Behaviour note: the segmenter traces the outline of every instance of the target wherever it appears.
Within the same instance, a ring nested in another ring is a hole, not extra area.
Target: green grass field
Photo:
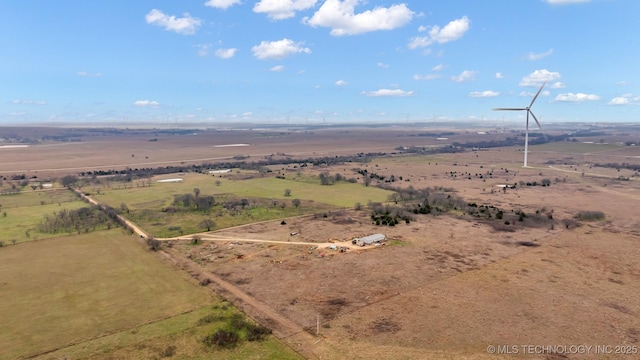
[[[287,205],[284,209],[279,206],[264,205],[253,208],[249,208],[232,215],[227,211],[223,211],[221,205],[215,206],[208,214],[200,212],[167,213],[160,211],[137,210],[127,214],[127,217],[143,228],[151,235],[162,238],[179,236],[207,231],[207,229],[200,226],[200,222],[206,218],[210,218],[215,222],[215,226],[211,230],[231,227],[256,222],[291,217],[316,212],[324,208],[317,204],[307,206],[303,205],[297,208],[287,201]],[[327,210],[331,208],[323,207]]]
[[[231,193],[241,197],[249,197],[283,199],[289,199],[283,195],[286,188],[292,191],[290,198],[297,198],[303,200],[308,200],[337,207],[353,207],[358,202],[365,204],[369,201],[376,202],[386,202],[392,192],[374,187],[366,187],[360,184],[341,182],[331,185],[321,185],[318,179],[307,177],[298,177],[291,176],[291,178],[281,179],[273,177],[257,178],[247,180],[235,181],[223,180],[221,185],[217,187],[219,192]]]
[[[27,243],[0,248],[0,324],[0,359],[7,359],[28,356],[55,349],[75,342],[84,341],[176,315],[199,308],[212,302],[212,297],[202,288],[187,281],[179,274],[160,262],[131,236],[120,229],[114,229]]]
[[[281,179],[270,176],[260,177],[244,180],[233,180],[200,174],[182,174],[173,176],[163,176],[163,178],[180,177],[185,181],[178,183],[152,183],[151,187],[108,188],[91,195],[97,200],[119,209],[121,204],[125,203],[131,212],[125,215],[153,235],[157,237],[172,237],[207,231],[198,224],[205,218],[212,218],[216,224],[216,229],[262,221],[283,218],[346,207],[351,208],[357,203],[365,204],[369,201],[376,202],[386,202],[391,192],[371,186],[367,187],[360,184],[344,182],[323,186],[317,178],[290,174],[288,178]],[[232,216],[220,206],[214,207],[209,214],[197,212],[164,213],[161,208],[171,206],[174,195],[192,193],[194,188],[198,188],[202,196],[213,195],[219,204],[230,198],[245,198],[257,204]],[[268,200],[277,200],[279,204],[285,203],[285,207],[269,205]],[[302,202],[300,207],[294,207],[291,200],[298,199]],[[291,195],[285,197],[285,189],[290,189]]]
[[[260,342],[244,342],[234,349],[223,350],[205,347],[201,339],[226,325],[224,319],[233,314],[239,314],[238,310],[223,300],[216,300],[214,304],[199,308],[195,310],[156,322],[142,325],[133,329],[119,332],[69,347],[38,357],[44,359],[59,359],[63,358],[76,359],[88,358],[97,359],[159,358],[200,359],[222,358],[227,359],[274,359],[292,360],[303,358],[272,335]],[[212,316],[224,318],[203,325],[202,319]]]
[[[96,199],[117,208],[124,202],[132,209],[151,208],[158,208],[169,205],[173,199],[173,195],[191,193],[194,188],[199,188],[202,195],[212,195],[231,194],[241,197],[249,197],[273,199],[292,199],[311,200],[315,202],[338,207],[352,207],[356,202],[365,203],[369,201],[380,202],[386,201],[391,192],[374,187],[366,187],[362,185],[345,182],[340,182],[333,185],[323,186],[318,179],[306,177],[297,177],[290,174],[287,179],[279,179],[271,176],[262,178],[258,177],[246,180],[232,180],[200,174],[185,174],[172,176],[163,176],[163,178],[176,177],[184,178],[184,182],[176,183],[154,183],[149,187],[136,187],[125,189],[105,189],[102,194],[92,194]],[[291,190],[291,196],[286,198],[284,194],[285,189]],[[220,185],[216,186],[216,181],[220,181]]]
[[[61,236],[66,234],[57,234],[41,233],[37,231],[38,225],[46,215],[51,215],[55,212],[65,209],[70,210],[79,208],[88,205],[82,201],[69,190],[60,189],[58,190],[34,191],[27,191],[12,195],[4,195],[0,196],[0,239],[5,245],[10,244],[15,240],[18,243],[29,241]]]

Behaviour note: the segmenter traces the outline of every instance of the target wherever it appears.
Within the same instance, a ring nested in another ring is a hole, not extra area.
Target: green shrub
[[[219,330],[214,333],[207,336],[203,339],[203,343],[207,346],[210,347],[229,348],[233,348],[237,346],[240,340],[239,335],[235,332],[224,330]]]

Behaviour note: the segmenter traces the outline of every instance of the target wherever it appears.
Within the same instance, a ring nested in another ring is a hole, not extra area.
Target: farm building
[[[384,234],[372,234],[374,235],[370,235],[360,238],[358,238],[354,239],[357,245],[362,246],[369,245],[382,242],[387,238]]]
[[[211,170],[207,172],[210,174],[221,174],[230,173],[231,171],[231,169],[226,169],[222,170]]]
[[[155,182],[162,183],[172,183],[181,182],[184,180],[181,178],[173,178],[171,179],[166,179],[158,180]]]

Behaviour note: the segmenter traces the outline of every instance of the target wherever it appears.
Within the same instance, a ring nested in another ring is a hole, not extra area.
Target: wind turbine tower
[[[525,141],[524,159],[524,163],[523,167],[528,167],[528,149],[529,127],[529,115],[531,115],[540,129],[542,130],[541,126],[538,120],[531,110],[531,108],[546,84],[547,83],[543,83],[542,85],[531,101],[529,106],[524,108],[494,108],[493,111],[526,111]]]

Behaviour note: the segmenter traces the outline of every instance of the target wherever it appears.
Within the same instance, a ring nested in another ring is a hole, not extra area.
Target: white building
[[[383,234],[374,234],[365,237],[353,239],[356,240],[356,245],[362,246],[374,244],[383,242],[386,238],[387,237]]]

